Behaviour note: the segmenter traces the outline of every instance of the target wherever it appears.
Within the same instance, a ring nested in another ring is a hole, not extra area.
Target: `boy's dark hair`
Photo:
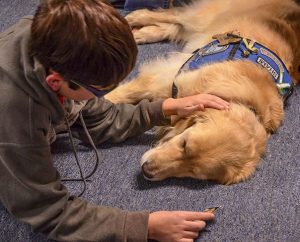
[[[106,86],[120,82],[132,69],[136,61],[137,49],[130,27],[124,18],[108,3],[104,0],[44,0],[39,6],[34,17],[31,29],[31,41],[30,46],[31,54],[35,57],[43,64],[45,68],[50,68],[59,73],[67,80],[74,80],[88,84]]]

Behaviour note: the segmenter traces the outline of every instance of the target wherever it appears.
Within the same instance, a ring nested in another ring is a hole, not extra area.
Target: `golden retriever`
[[[299,81],[300,47],[300,7],[293,0],[202,0],[183,7],[152,11],[144,9],[133,12],[126,17],[133,30],[134,37],[138,44],[148,43],[166,40],[184,43],[184,50],[179,53],[172,53],[167,57],[148,62],[141,67],[138,77],[131,81],[122,85],[105,97],[115,103],[136,103],[143,99],[152,100],[171,97],[173,81],[177,89],[177,98],[200,93],[208,93],[216,95],[231,102],[231,107],[229,111],[221,111],[207,108],[204,112],[197,112],[190,116],[179,120],[174,124],[163,128],[162,136],[157,145],[142,156],[141,161],[144,176],[151,180],[160,180],[170,177],[190,177],[198,179],[211,180],[224,184],[231,184],[246,180],[254,173],[257,165],[264,152],[268,136],[277,130],[283,119],[283,98],[279,91],[278,85],[273,79],[283,75],[289,75],[283,71],[278,73],[261,59],[254,62],[249,60],[249,55],[257,55],[257,51],[261,51],[260,47],[255,48],[256,43],[266,47],[268,53],[274,53],[273,58],[280,68],[279,59],[284,63],[295,85]],[[238,59],[228,58],[224,60],[206,63],[195,69],[181,68],[187,60],[193,59],[197,52],[200,57],[205,51],[213,40],[219,43],[214,47],[218,50],[233,45],[241,48],[244,42],[244,49],[240,51],[242,56]]]

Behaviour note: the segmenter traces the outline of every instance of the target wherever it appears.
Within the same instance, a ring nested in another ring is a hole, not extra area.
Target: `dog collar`
[[[232,32],[214,36],[215,40],[203,47],[194,51],[193,55],[183,64],[178,73],[177,76],[181,73],[190,70],[195,70],[206,64],[228,60],[247,60],[257,64],[266,69],[271,75],[280,93],[283,97],[284,101],[292,94],[293,88],[293,84],[292,79],[286,67],[279,57],[273,52],[264,46],[254,41],[239,36]],[[178,91],[176,86],[173,82],[172,93],[172,97],[175,98]]]

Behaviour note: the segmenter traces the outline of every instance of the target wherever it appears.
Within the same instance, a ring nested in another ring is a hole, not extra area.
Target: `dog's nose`
[[[145,162],[142,166],[142,170],[145,177],[149,179],[153,178],[153,175],[152,175],[150,170],[150,166],[148,162]]]

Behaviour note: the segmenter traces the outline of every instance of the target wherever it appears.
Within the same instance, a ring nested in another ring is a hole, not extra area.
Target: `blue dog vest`
[[[284,100],[291,95],[293,88],[293,84],[291,76],[289,74],[287,69],[284,64],[277,55],[270,50],[259,43],[253,42],[251,48],[249,48],[249,43],[252,40],[244,39],[240,38],[241,40],[234,43],[229,43],[224,45],[220,45],[220,40],[215,40],[207,45],[195,51],[193,55],[185,62],[179,71],[177,75],[183,72],[190,70],[194,70],[200,68],[202,65],[207,64],[229,60],[247,60],[252,62],[258,64],[267,70],[271,75],[275,82],[278,89]],[[177,95],[177,88],[173,82],[172,93],[174,99]]]

